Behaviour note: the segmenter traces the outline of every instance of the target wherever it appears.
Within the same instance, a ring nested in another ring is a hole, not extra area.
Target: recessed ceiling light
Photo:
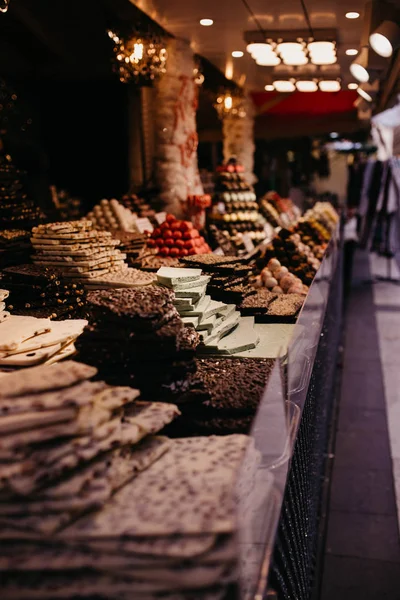
[[[358,54],[358,50],[356,49],[351,48],[346,50],[346,55],[351,56],[357,55]]]
[[[243,57],[244,54],[243,51],[233,51],[232,53],[232,57],[237,58]]]
[[[348,85],[348,89],[352,90],[356,90],[358,88],[358,84],[354,82],[355,83],[349,83]]]
[[[212,26],[214,22],[213,20],[208,18],[205,18],[200,20],[200,25],[205,26],[205,27]]]
[[[272,92],[270,91],[275,91],[275,89],[274,85],[270,84],[267,84],[264,89],[266,90],[264,91]]]
[[[355,19],[359,18],[360,15],[361,14],[355,11],[350,11],[345,14],[346,18],[351,19]]]

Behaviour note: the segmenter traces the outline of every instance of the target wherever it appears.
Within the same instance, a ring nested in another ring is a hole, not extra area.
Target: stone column
[[[199,175],[197,160],[197,149],[198,139],[196,125],[196,114],[198,99],[198,89],[193,79],[194,57],[189,44],[183,40],[173,39],[168,42],[168,51],[167,72],[155,85],[155,101],[154,108],[155,130],[155,145],[154,178],[161,191],[161,197],[165,204],[165,208],[177,216],[182,217],[181,202],[185,201],[189,195],[202,194],[203,190]]]

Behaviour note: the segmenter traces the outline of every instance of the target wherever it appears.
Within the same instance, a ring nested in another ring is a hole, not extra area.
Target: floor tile
[[[337,425],[337,429],[343,432],[353,431],[355,429],[366,431],[380,431],[388,434],[388,427],[386,414],[386,410],[371,410],[359,407],[347,406],[341,406],[340,409]]]
[[[392,462],[390,452],[390,446],[388,436],[379,431],[373,431],[367,432],[364,430],[356,429],[348,432],[338,431],[336,438],[334,467],[356,468],[362,470],[368,470],[379,469],[392,471]]]
[[[355,407],[376,410],[385,409],[385,404],[383,380],[380,370],[375,368],[366,369],[362,372],[356,372],[348,370],[345,365],[342,378],[341,407]]]
[[[331,554],[387,561],[400,563],[400,545],[397,518],[393,516],[360,514],[331,510],[329,518],[326,553]]]
[[[400,600],[400,570],[398,564],[382,561],[353,558],[331,555],[327,555],[325,560],[322,600]]]
[[[330,509],[333,510],[369,514],[379,514],[397,516],[397,509],[392,478],[392,474],[390,470],[368,470],[343,468],[335,466],[334,468],[331,488]]]

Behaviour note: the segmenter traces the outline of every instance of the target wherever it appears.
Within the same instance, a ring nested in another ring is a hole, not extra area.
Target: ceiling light
[[[208,18],[205,18],[200,20],[200,25],[205,26],[205,27],[212,26],[214,22],[213,20]]]
[[[348,85],[348,89],[352,90],[356,90],[358,88],[358,84],[354,82],[355,83],[349,83]]]
[[[359,18],[360,14],[360,13],[354,11],[352,12],[348,12],[345,14],[346,18],[351,19],[355,19]]]
[[[339,133],[335,132],[331,132],[330,135],[331,139],[335,139],[339,138]]]
[[[376,53],[381,56],[387,58],[392,56],[394,50],[400,47],[400,27],[393,21],[386,20],[370,35],[369,41],[371,46]]]
[[[325,92],[336,92],[340,91],[341,87],[340,81],[336,80],[321,80],[319,83],[319,87],[320,91]]]
[[[274,87],[276,91],[283,93],[287,93],[294,92],[296,88],[293,82],[288,80],[278,80],[273,82]]]
[[[349,56],[354,56],[358,54],[358,50],[356,49],[351,48],[346,50],[346,55]]]
[[[255,59],[256,64],[260,66],[275,66],[279,65],[281,61],[280,58],[273,53],[272,53],[261,56],[257,56]]]
[[[358,94],[365,100],[369,102],[372,102],[373,100],[371,96],[364,90],[360,87],[358,87],[357,90]]]
[[[304,53],[300,53],[302,54],[287,57],[283,57],[283,63],[288,66],[300,66],[305,65],[308,63],[308,59],[306,55]]]
[[[359,55],[353,62],[350,66],[350,71],[353,76],[359,81],[364,83],[369,81],[369,74],[367,70],[368,62],[368,47],[363,47],[360,52]]]
[[[284,42],[277,45],[277,51],[283,56],[287,56],[292,55],[295,53],[303,53],[303,47],[301,43],[293,42]]]
[[[232,53],[232,57],[236,58],[240,58],[243,57],[244,53],[241,51],[233,51]]]
[[[268,92],[275,91],[275,89],[274,85],[270,84],[267,84],[264,89]]]
[[[273,53],[273,49],[271,44],[263,43],[252,43],[247,45],[246,49],[254,58],[259,55],[268,52]]]
[[[308,44],[308,49],[311,54],[322,53],[330,53],[335,52],[335,45],[333,42],[325,41],[316,41]]]
[[[312,80],[300,80],[296,82],[296,87],[299,92],[314,92],[318,90],[318,87],[316,82]]]
[[[335,54],[328,54],[330,55],[312,56],[311,58],[311,62],[315,65],[331,65],[336,63],[337,62],[337,58]]]

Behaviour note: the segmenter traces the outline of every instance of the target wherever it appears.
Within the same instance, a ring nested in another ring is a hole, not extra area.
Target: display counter
[[[268,589],[273,589],[279,598],[307,598],[312,584],[324,463],[327,444],[337,352],[340,338],[342,301],[340,236],[338,228],[334,234],[292,333],[289,344],[281,349],[263,397],[251,431],[254,446],[259,451],[259,462],[255,473],[253,452],[244,462],[238,484],[239,522],[240,593],[242,599],[264,598]]]

